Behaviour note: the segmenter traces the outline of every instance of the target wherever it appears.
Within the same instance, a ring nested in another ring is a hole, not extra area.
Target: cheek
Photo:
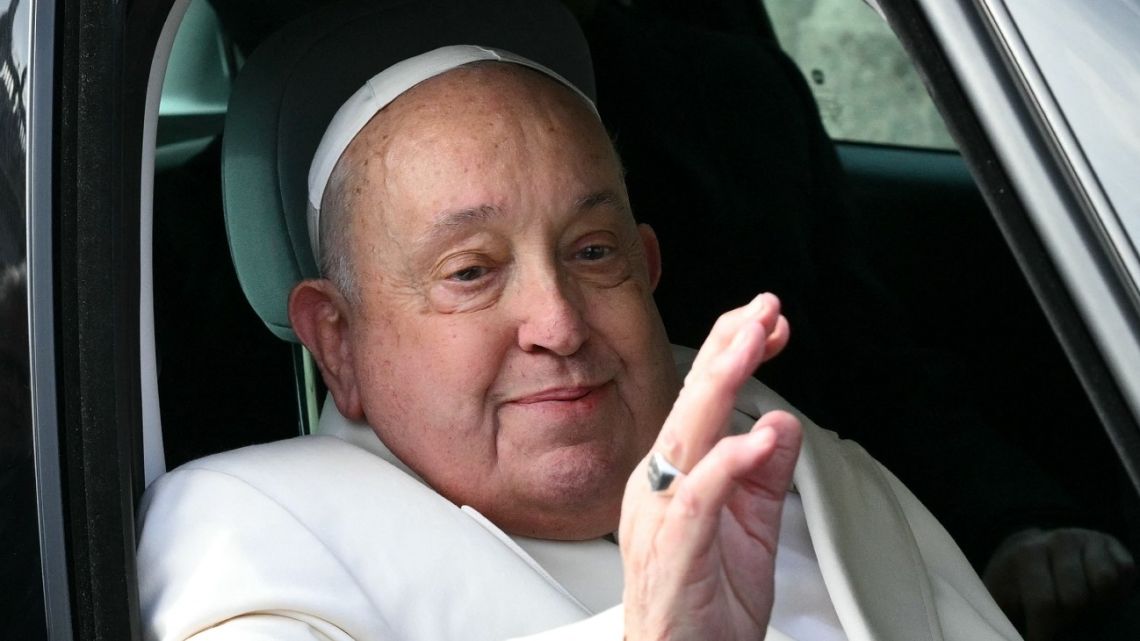
[[[621,360],[626,375],[624,392],[631,407],[637,408],[638,421],[654,435],[668,413],[680,385],[668,339],[658,312],[647,287],[640,283],[631,283],[625,292],[615,289],[598,292],[589,305],[590,323],[598,339],[606,344]]]
[[[423,317],[401,325],[398,337],[390,331],[384,338],[373,338],[373,344],[383,344],[365,366],[362,394],[368,421],[391,450],[432,485],[457,502],[469,503],[474,500],[455,489],[466,487],[472,477],[486,477],[495,466],[496,436],[491,400],[488,394],[500,373],[504,354],[502,335],[469,318],[456,321],[434,317]]]
[[[644,349],[664,341],[663,328],[648,285],[638,278],[633,278],[617,287],[589,292],[586,312],[589,324],[607,338],[609,343],[620,352],[633,356],[648,356]]]
[[[458,433],[478,428],[483,420],[487,391],[498,377],[508,339],[502,328],[461,315],[446,317],[417,315],[402,322],[390,323],[380,331],[361,337],[370,348],[357,353],[367,354],[361,363],[363,390],[370,419],[377,423],[390,423],[394,420],[431,429],[439,423]]]

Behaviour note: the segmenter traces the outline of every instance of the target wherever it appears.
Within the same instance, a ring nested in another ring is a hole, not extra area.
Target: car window
[[[782,48],[791,56],[808,80],[829,135],[835,140],[954,150],[955,145],[908,57],[887,25],[875,11],[861,2],[848,0],[763,0]]]
[[[1058,442],[1066,425],[1079,425],[1095,434],[1096,422],[1068,378],[1064,394],[1058,394],[1046,379],[1066,366],[995,229],[979,207],[975,218],[989,225],[984,240],[973,234],[974,228],[939,228],[925,203],[952,200],[934,183],[926,201],[905,202],[915,223],[898,234],[900,240],[909,235],[936,243],[911,241],[883,247],[911,271],[907,274],[934,293],[916,309],[905,310],[920,317],[941,317],[947,321],[947,336],[991,335],[966,357],[975,371],[979,363],[998,363],[982,381],[996,385],[982,391],[957,383],[945,385],[943,397],[970,399],[990,416],[988,424],[1016,423],[1019,428],[1045,426],[1036,434],[1012,434],[1010,440],[1032,435],[1041,446],[1040,458],[1051,464],[1058,450],[1050,446]],[[905,54],[879,16],[857,0],[764,0],[783,49],[788,52],[804,75],[818,105],[827,134],[834,140],[934,149],[954,149],[954,143]],[[186,173],[217,176],[217,165],[186,166],[191,160],[212,154],[211,143],[219,131],[236,57],[217,27],[216,19],[205,0],[194,0],[177,40],[164,87],[159,132],[159,170],[185,169],[176,177],[169,170],[156,194],[156,216],[160,225],[175,219],[176,206],[187,194],[202,197],[201,182],[189,181]],[[744,246],[751,253],[759,243],[781,244],[758,236],[754,219],[743,220],[739,229],[730,227],[710,232],[717,219],[711,213],[701,218],[700,229],[688,230],[696,237],[674,234],[682,250],[667,256],[667,262],[691,252],[703,236],[745,239]],[[1112,477],[1116,471],[1104,467],[1100,450],[1068,465],[1071,476],[1085,476],[1085,470],[1100,472],[1097,478]],[[996,384],[1021,376],[1021,392],[1044,380],[1046,384],[1038,388],[1053,399],[1048,407],[1023,395],[1010,394]],[[863,350],[872,357],[860,362],[851,395],[870,398],[878,391],[861,378],[875,362],[873,350]],[[1043,485],[1034,485],[1029,472],[1018,479],[1026,482],[1008,491],[1011,499],[1045,494]],[[662,189],[643,189],[642,198],[656,191],[663,200],[678,200],[677,191],[698,181],[685,177]],[[706,280],[712,276],[708,269],[680,270],[669,263],[668,284],[676,283],[688,273]],[[985,297],[972,288],[966,276],[989,276]],[[947,291],[931,285],[942,282],[936,272],[958,280],[959,289]],[[684,159],[677,166],[701,165],[689,147],[678,144]],[[766,194],[761,209],[782,206],[790,212],[799,210]],[[711,160],[705,164],[718,180],[739,167],[713,167]],[[177,360],[168,347],[164,377],[170,381]],[[1015,296],[1001,291],[999,285],[1016,280],[1020,288]],[[719,202],[707,197],[695,202],[719,214]],[[1132,497],[1118,497],[1113,486],[1112,501],[1133,510]],[[1003,252],[1000,273],[987,270],[996,254]],[[193,213],[205,221],[217,212],[196,206]],[[1033,332],[1026,332],[1020,320],[1036,313]],[[987,449],[985,439],[966,443],[960,449]],[[942,338],[921,318],[918,324],[936,341]],[[896,166],[908,166],[905,154],[886,158]],[[995,483],[986,488],[988,498],[1007,490]],[[968,466],[953,461],[958,474],[973,475]],[[638,162],[638,150],[627,150],[631,166]],[[618,142],[636,141],[629,127]],[[817,199],[817,191],[805,189],[805,200]],[[177,242],[185,244],[187,231],[179,228]],[[687,298],[683,306],[691,317],[694,305]],[[265,403],[263,407],[284,407],[291,399],[285,402]],[[729,268],[724,273],[759,274],[743,270]],[[198,432],[212,423],[193,421]],[[782,158],[771,166],[784,170],[787,165]],[[875,309],[875,318],[895,318]],[[649,172],[631,171],[634,181]],[[852,352],[841,345],[844,357],[851,360]],[[177,405],[164,396],[164,409]],[[635,201],[634,210],[652,211]],[[750,287],[760,280],[741,277]],[[782,183],[799,185],[778,173]],[[244,306],[244,301],[226,303],[233,308]],[[194,395],[195,386],[186,386],[186,395]],[[842,421],[825,425],[842,430]],[[969,307],[966,320],[956,314]],[[951,402],[955,410],[970,403]],[[1050,419],[1054,422],[1035,424],[1037,418]],[[202,378],[190,381],[190,385],[202,386]],[[940,251],[921,255],[928,246]],[[961,248],[968,247],[970,256],[963,258]],[[189,261],[175,264],[181,272]],[[713,189],[713,198],[727,190]],[[1084,456],[1078,446],[1071,453]],[[952,484],[952,477],[937,480]],[[258,337],[268,333],[257,327]],[[894,405],[880,404],[893,412]]]
[[[0,602],[0,616],[6,623],[7,633],[19,638],[46,639],[41,572],[33,439],[29,333],[25,188],[26,179],[27,103],[29,2],[0,0],[0,109],[0,219],[0,572],[6,586],[4,598]]]
[[[1099,422],[959,155],[921,151],[955,148],[936,108],[886,23],[860,0],[764,0],[781,47],[792,58],[812,92],[828,134],[835,141],[879,143],[840,149],[845,181],[853,195],[853,211],[836,201],[821,210],[797,206],[796,217],[818,219],[820,229],[831,230],[846,222],[855,233],[840,234],[828,250],[845,258],[839,269],[820,277],[831,255],[821,254],[812,261],[814,288],[827,302],[824,313],[800,313],[791,323],[797,333],[789,350],[804,350],[812,332],[832,341],[810,376],[775,378],[805,352],[790,351],[761,369],[759,376],[822,425],[859,442],[898,476],[933,510],[982,573],[1011,537],[1031,530],[1070,527],[1106,533],[1137,550],[1137,500]],[[754,231],[788,205],[780,200],[781,184],[765,185],[754,197],[765,206],[751,218]],[[865,269],[864,292],[872,295],[840,304],[848,293],[832,284]],[[723,215],[726,186],[721,183],[697,203],[716,197],[715,206],[700,209],[706,222]],[[753,235],[768,253],[777,252],[794,223],[775,233]],[[770,144],[790,123],[775,128],[757,124],[754,145]],[[771,122],[780,118],[756,96],[736,98]],[[796,145],[787,144],[777,166],[792,176]],[[832,373],[846,371],[844,383],[813,399]],[[785,274],[803,264],[802,257],[772,266]],[[674,178],[664,193],[675,200],[685,181]],[[841,327],[821,329],[828,313],[839,314]],[[699,240],[694,233],[684,240],[686,251]],[[754,269],[753,283],[772,277]],[[826,184],[814,187],[819,195],[835,189]],[[950,460],[969,461],[966,467],[946,464]],[[773,76],[756,65],[756,75]],[[734,135],[748,141],[746,128]]]
[[[916,171],[923,158],[914,148],[954,148],[937,111],[884,21],[858,0],[765,0],[782,47],[796,62],[816,97],[824,124],[833,139],[900,145],[909,149],[872,149],[873,154],[842,154],[860,205],[856,226],[867,230],[874,267],[892,267],[872,273],[913,322],[920,358],[911,362],[912,379],[892,388],[873,380],[874,366],[860,366],[867,374],[852,379],[866,393],[910,416],[906,430],[917,430],[924,441],[905,451],[897,447],[909,437],[886,419],[866,433],[848,432],[905,481],[937,515],[974,562],[979,573],[1009,565],[1013,554],[1025,556],[1034,530],[1094,537],[1111,536],[1132,550],[1137,550],[1137,497],[1080,385],[978,193],[954,188],[951,172]],[[1083,85],[1079,99],[1098,105],[1085,111],[1094,136],[1109,139],[1112,152],[1125,156],[1113,166],[1126,172],[1140,149],[1131,144],[1133,127],[1111,125],[1103,110],[1135,102],[1118,98],[1134,91],[1133,74],[1119,72],[1129,64],[1106,61],[1075,74],[1078,43],[1055,44],[1076,23],[1071,13],[1096,13],[1101,20],[1135,2],[1066,4],[1066,11],[1045,11],[1038,3],[1009,1],[1052,35],[1041,41],[1063,82]],[[1118,603],[1088,620],[1099,627],[1085,638],[1108,638],[1106,632],[1126,619],[1130,605]],[[1005,608],[1013,601],[1004,570],[993,570],[986,583]],[[1119,58],[1129,55],[1108,29],[1082,33]],[[937,469],[947,458],[969,460],[968,469]],[[956,154],[937,154],[941,160],[961,162]],[[1118,25],[1130,24],[1137,14],[1115,19]],[[1135,108],[1118,112],[1134,122]],[[851,420],[833,426],[843,435]],[[924,378],[938,388],[923,392]],[[1038,159],[1022,156],[1016,162],[1033,163]],[[1010,616],[1023,626],[1015,607]]]

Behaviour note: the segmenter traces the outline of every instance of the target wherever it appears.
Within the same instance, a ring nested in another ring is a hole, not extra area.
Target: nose
[[[519,311],[518,334],[518,344],[526,352],[546,351],[562,356],[568,356],[577,352],[589,337],[590,330],[584,316],[584,301],[578,287],[554,269],[535,277],[518,289],[516,305]]]

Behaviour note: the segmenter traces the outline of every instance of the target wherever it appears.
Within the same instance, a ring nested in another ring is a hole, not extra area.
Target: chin
[[[546,513],[532,511],[519,515],[506,515],[500,518],[488,517],[505,531],[513,535],[518,535],[541,539],[570,541],[595,539],[617,532],[620,519],[621,497],[619,493],[617,500],[592,506],[588,511],[572,511],[561,509]]]
[[[543,456],[530,476],[525,492],[526,498],[518,503],[533,505],[530,513],[539,517],[534,519],[521,519],[514,527],[515,533],[541,538],[572,540],[595,538],[617,531],[625,485],[634,464],[622,464],[612,460],[612,452],[605,452],[606,456],[591,455],[577,447],[568,448]]]

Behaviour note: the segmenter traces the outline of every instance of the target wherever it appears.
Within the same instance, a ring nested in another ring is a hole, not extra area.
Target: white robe
[[[223,453],[184,465],[154,482],[143,500],[138,558],[144,638],[158,640],[317,639],[371,641],[451,639],[494,640],[533,635],[533,641],[622,639],[621,606],[595,613],[518,544],[471,508],[457,508],[400,468],[369,451],[370,429],[333,423],[334,436],[310,436]],[[804,443],[794,477],[819,569],[845,635],[852,641],[990,640],[1019,638],[947,533],[898,480],[852,442],[841,439],[804,420]],[[795,410],[759,382],[751,379],[737,399],[737,410],[754,417],[772,409]],[[597,540],[569,551],[612,567],[612,552]],[[692,352],[678,352],[679,367],[687,368]],[[770,627],[767,639],[782,641],[790,638]]]

